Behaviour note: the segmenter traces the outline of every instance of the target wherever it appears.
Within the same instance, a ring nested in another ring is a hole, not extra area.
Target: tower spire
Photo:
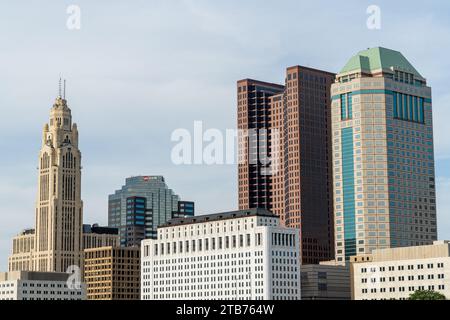
[[[61,97],[61,80],[62,80],[60,76],[59,80],[59,84],[58,97],[62,98]]]

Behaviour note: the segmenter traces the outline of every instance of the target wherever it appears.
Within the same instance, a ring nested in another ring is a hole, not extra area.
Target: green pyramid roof
[[[361,71],[371,72],[382,69],[384,70],[389,69],[392,67],[396,67],[404,71],[412,73],[418,77],[423,78],[419,73],[400,52],[381,47],[368,49],[360,52],[349,60],[340,73],[345,73],[357,70],[363,70]]]

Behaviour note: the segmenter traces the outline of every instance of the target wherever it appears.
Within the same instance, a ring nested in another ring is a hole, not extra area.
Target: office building
[[[325,263],[314,265],[301,265],[301,292],[302,300],[351,300],[350,277],[350,270],[349,266],[345,266]]]
[[[105,247],[101,248],[86,249],[84,252],[84,280],[86,284],[88,300],[139,300],[140,290],[140,249],[137,247]]]
[[[334,80],[336,74],[300,66],[287,68],[285,86],[248,79],[237,82],[238,106],[239,150],[239,209],[256,208],[265,208],[279,216],[283,225],[299,229],[302,260],[304,264],[313,264],[334,258],[333,214],[331,147],[331,106],[330,87]],[[271,161],[260,161],[266,154]]]
[[[300,300],[299,238],[297,230],[280,226],[279,217],[264,209],[245,210],[171,220],[159,227],[157,239],[143,240],[141,246],[141,299],[146,300]]]
[[[10,271],[33,270],[33,255],[35,243],[35,229],[25,229],[12,239],[12,253],[8,260],[8,270]]]
[[[13,248],[13,253],[9,260],[10,271],[26,269],[30,271],[53,272],[65,272],[71,266],[80,266],[82,249],[82,230],[83,204],[81,198],[81,154],[78,148],[78,134],[77,125],[72,122],[72,115],[65,99],[60,92],[50,112],[50,122],[44,126],[42,137],[42,145],[39,156],[38,166],[39,174],[35,218],[36,225],[33,233],[21,234],[13,240],[13,244],[18,245],[20,249]]]
[[[332,124],[336,257],[337,261],[343,263],[348,262],[351,256],[369,253],[376,249],[430,244],[437,239],[436,210],[431,89],[424,78],[399,51],[378,47],[362,51],[352,57],[337,76],[332,88]]]
[[[132,246],[139,246],[141,241],[148,238],[155,238],[157,227],[178,215],[180,201],[179,196],[175,194],[173,190],[169,189],[162,176],[138,176],[136,177],[127,178],[124,186],[113,194],[109,196],[108,225],[119,229],[120,241],[120,245],[125,247]],[[193,215],[194,207],[183,203],[182,209],[186,208],[186,214]]]
[[[351,262],[352,298],[356,300],[403,300],[408,299],[411,294],[418,290],[427,290],[436,291],[444,295],[448,300],[450,296],[450,241],[436,241],[431,245],[427,245],[386,249],[376,249],[370,254],[355,256],[351,257]]]
[[[180,218],[187,217],[191,217],[195,215],[195,203],[191,201],[179,201],[178,204],[178,211],[173,216],[173,218]]]
[[[0,273],[0,300],[86,300],[86,289],[84,283],[74,284],[69,280],[70,274],[65,273],[43,272],[36,272],[19,271],[13,272]]]
[[[120,241],[117,228],[103,227],[96,224],[91,225],[87,224],[83,224],[83,250],[86,249],[104,247],[111,246],[115,247],[120,245]]]
[[[17,271],[24,271],[33,270],[33,259],[35,240],[35,229],[26,229],[13,238],[12,253],[9,258],[8,265],[8,269],[10,272]],[[119,246],[120,242],[117,228],[102,227],[97,224],[92,225],[84,224],[82,231],[82,247],[83,249],[111,246]],[[81,263],[78,267],[83,268],[83,257],[81,257]]]

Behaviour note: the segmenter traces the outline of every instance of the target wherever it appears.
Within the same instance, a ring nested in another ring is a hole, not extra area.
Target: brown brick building
[[[84,274],[87,290],[87,300],[140,300],[140,249],[136,247],[120,248],[122,247],[101,247],[103,248],[86,249],[84,252],[85,263]]]
[[[334,258],[331,137],[331,104],[330,89],[336,74],[295,65],[287,69],[285,86],[248,79],[237,81],[238,105],[238,128],[251,131],[247,134],[240,134],[239,143],[239,209],[256,208],[265,208],[280,216],[282,223],[289,227],[298,228],[300,232],[302,259],[303,263],[312,264]],[[268,173],[264,156],[266,152],[271,159],[272,171]],[[267,144],[267,151],[262,150]],[[259,130],[256,134],[252,129]]]

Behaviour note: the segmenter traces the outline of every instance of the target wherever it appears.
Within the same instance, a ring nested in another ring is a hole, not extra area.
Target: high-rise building
[[[450,241],[435,241],[434,244],[408,247],[377,249],[370,254],[354,256],[350,260],[352,299],[357,300],[407,300],[411,294],[418,290],[425,291],[435,291],[441,293],[448,299],[450,298]]]
[[[25,230],[12,239],[12,253],[9,258],[8,265],[9,271],[59,272],[66,272],[71,267],[83,268],[83,249],[108,245],[118,245],[118,230],[95,225],[91,226],[82,224],[83,212],[83,204],[81,200],[81,154],[78,148],[78,134],[77,125],[72,123],[71,111],[68,106],[67,102],[60,92],[50,112],[50,122],[44,126],[42,137],[42,145],[39,157],[39,174],[35,216],[35,228]]]
[[[272,198],[271,185],[272,177],[261,170],[262,165],[258,163],[258,141],[255,139],[249,139],[245,136],[240,138],[238,171],[239,193],[239,209],[244,210],[250,208],[264,208],[272,211]],[[270,130],[271,98],[272,96],[282,97],[284,90],[284,86],[250,79],[246,79],[238,81],[238,128],[243,135],[249,135],[250,130],[254,130],[253,134],[261,133],[262,138],[266,136],[266,131]]]
[[[84,283],[73,284],[69,281],[70,274],[66,273],[17,271],[13,272],[0,273],[0,300],[86,300],[86,287]]]
[[[139,300],[140,290],[140,249],[137,247],[103,247],[101,248],[85,249],[84,254],[85,265],[84,272],[84,278],[86,283],[87,297],[88,300]]]
[[[82,228],[83,206],[80,189],[81,183],[81,154],[78,148],[78,132],[76,124],[72,122],[71,112],[65,99],[59,95],[56,100],[51,110],[49,123],[44,126],[42,137],[42,145],[38,165],[39,175],[35,217],[36,226],[34,235],[30,233],[18,236],[24,241],[34,241],[34,245],[22,247],[18,254],[13,253],[10,259],[10,265],[24,267],[31,271],[54,272],[65,272],[69,266],[81,266],[82,240]]]
[[[263,207],[280,216],[282,223],[288,227],[299,228],[302,262],[308,264],[332,259],[334,255],[331,144],[331,106],[330,87],[336,74],[300,66],[287,68],[285,86],[246,79],[237,82],[238,100],[238,127],[241,131],[239,141],[239,209]],[[267,161],[260,161],[264,155],[269,155],[271,170],[267,170]]]
[[[352,57],[337,76],[332,88],[332,124],[336,257],[338,262],[344,263],[353,255],[370,253],[375,249],[430,244],[437,238],[436,219],[436,204],[434,162],[431,89],[425,79],[400,52],[384,48],[378,47],[362,51]]]
[[[124,186],[113,194],[109,196],[108,225],[119,229],[120,241],[120,245],[125,247],[130,246],[139,246],[141,241],[144,239],[156,237],[156,231],[158,226],[163,224],[174,217],[178,215],[180,201],[179,196],[175,194],[173,190],[169,189],[162,176],[139,176],[135,177],[127,178]],[[182,204],[182,208],[187,211],[181,215],[194,215],[194,206]]]
[[[141,246],[141,300],[300,300],[300,285],[299,236],[296,230],[280,226],[279,217],[264,209],[245,210],[171,220],[158,228],[158,239],[143,240]]]

